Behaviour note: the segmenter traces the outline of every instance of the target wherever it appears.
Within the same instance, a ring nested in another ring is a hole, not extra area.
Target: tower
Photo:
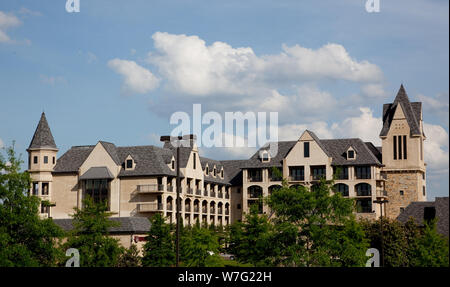
[[[424,161],[423,143],[426,138],[423,129],[422,106],[421,102],[410,102],[410,101],[402,84],[393,103],[383,104],[383,125],[380,135],[382,142],[382,161],[383,165],[382,172],[386,178],[385,188],[389,199],[386,215],[392,218],[396,218],[412,201],[426,201],[426,165]]]
[[[52,173],[53,169],[56,163],[56,158],[58,150],[48,124],[45,114],[43,112],[31,142],[27,150],[29,156],[28,159],[28,171],[30,174],[32,180],[31,195],[40,197],[42,201],[40,211],[42,217],[51,217],[50,207],[51,208],[52,180],[53,182]]]

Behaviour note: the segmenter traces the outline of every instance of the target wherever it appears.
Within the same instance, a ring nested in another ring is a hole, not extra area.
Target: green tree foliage
[[[165,222],[163,216],[160,214],[156,214],[150,219],[151,227],[148,235],[146,244],[144,246],[144,255],[142,260],[143,266],[150,267],[167,267],[175,265],[175,258],[174,239],[172,233],[171,226]]]
[[[20,171],[20,165],[22,162],[16,155],[13,147],[5,148],[6,152],[6,160],[2,153],[0,153],[0,266],[53,266],[57,265],[59,261],[63,259],[63,255],[56,246],[63,233],[61,229],[53,223],[52,219],[39,219],[39,212],[40,201],[37,197],[27,195],[31,184],[29,173]]]
[[[417,225],[412,218],[407,223],[403,224],[395,220],[383,218],[383,241],[381,237],[380,220],[374,221],[364,221],[363,225],[367,236],[370,240],[371,247],[376,248],[384,254],[384,267],[428,267],[449,266],[448,245],[448,239],[439,234],[436,229],[436,225],[434,221],[426,223],[422,226]],[[383,250],[381,248],[382,244]]]
[[[140,267],[141,265],[141,256],[139,255],[139,251],[136,245],[132,244],[129,249],[124,249],[118,260],[118,267]]]
[[[73,221],[74,229],[69,233],[67,241],[64,245],[64,249],[73,248],[78,249],[80,254],[80,267],[112,267],[118,265],[119,258],[123,251],[117,239],[108,236],[110,228],[119,225],[108,218],[112,215],[108,210],[106,202],[95,203],[89,196],[83,202],[83,209],[74,208],[75,212]]]
[[[411,253],[414,255],[411,261],[411,266],[430,267],[449,267],[449,245],[448,238],[444,237],[437,232],[436,225],[436,220],[429,222],[425,223],[424,230],[423,228],[422,236],[416,237],[416,244],[413,245],[413,249]]]
[[[354,208],[353,200],[342,197],[340,193],[335,193],[333,189],[333,181],[328,182],[323,179],[310,189],[303,186],[289,187],[285,181],[280,189],[274,191],[265,201],[275,214],[274,223],[279,224],[285,224],[290,239],[285,242],[285,253],[278,256],[284,259],[283,265],[294,266],[363,266],[367,260],[365,253],[369,246],[362,228],[356,221],[353,214]]]
[[[272,259],[272,253],[271,251],[273,247],[271,244],[271,225],[268,220],[266,215],[258,215],[258,208],[255,204],[250,207],[250,213],[246,215],[244,222],[236,222],[230,229],[230,252],[236,256],[241,263],[250,263],[255,266],[270,266]]]
[[[181,238],[183,243],[182,247],[183,251],[183,265],[189,267],[223,267],[223,262],[219,255],[219,242],[217,234],[209,228],[202,228],[198,222],[192,227],[184,229],[183,234]]]

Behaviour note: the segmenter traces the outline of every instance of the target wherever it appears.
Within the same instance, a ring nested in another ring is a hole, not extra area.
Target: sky
[[[159,136],[169,134],[175,126],[170,124],[170,116],[179,110],[192,114],[193,104],[201,103],[203,112],[278,112],[279,140],[297,140],[305,129],[313,130],[320,138],[357,137],[380,146],[381,114],[383,104],[392,102],[402,83],[411,101],[423,102],[428,199],[433,200],[435,196],[449,196],[449,2],[445,0],[380,0],[380,12],[366,12],[366,0],[278,1],[218,1],[80,0],[80,13],[67,13],[65,0],[0,1],[0,147],[9,146],[15,141],[15,148],[24,157],[41,114],[44,110],[61,155],[72,146],[94,144],[99,140],[111,141],[118,146],[159,144]],[[244,159],[253,154],[255,148],[200,148],[203,155],[218,159]]]

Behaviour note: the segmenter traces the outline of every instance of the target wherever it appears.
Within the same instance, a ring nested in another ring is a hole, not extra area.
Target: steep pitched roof
[[[41,148],[46,148],[57,149],[56,145],[49,126],[44,111],[41,115],[41,116],[40,120],[34,134],[31,142],[29,146],[29,149]]]
[[[166,149],[161,148],[153,146],[129,146],[127,147],[116,147],[117,151],[118,159],[120,163],[124,162],[127,156],[131,155],[136,165],[133,170],[128,170],[122,169],[119,174],[119,177],[132,176],[155,175],[169,175],[174,176],[177,174],[173,171],[167,166],[165,158],[168,152]]]
[[[94,148],[96,146],[91,145],[87,146],[74,146],[72,147],[58,159],[54,168],[54,173],[65,173],[78,172],[80,167],[87,158]]]
[[[332,165],[381,165],[381,163],[377,157],[374,153],[375,151],[368,147],[368,145],[358,138],[352,138],[348,139],[331,139],[319,140],[322,144],[328,152],[328,153],[332,158]],[[350,146],[356,151],[356,158],[348,160],[345,154]]]
[[[271,154],[271,158],[269,162],[265,162],[261,161],[260,156],[260,151],[265,150],[270,150],[270,145],[272,145],[275,143],[268,143],[261,148],[249,159],[242,163],[241,168],[251,168],[274,167],[282,167],[282,161],[288,153],[297,142],[298,141],[281,141],[278,143],[277,152],[276,156]]]
[[[204,176],[204,180],[207,182],[217,183],[224,184],[228,184],[229,182],[227,175],[227,171],[222,163],[222,162],[204,157],[200,157],[200,160],[203,171],[204,170],[206,166],[206,164],[208,164],[210,172],[211,173],[213,167],[216,166],[217,174],[216,178],[215,176],[209,174]],[[221,178],[219,173],[223,167],[224,169],[224,178]]]
[[[247,160],[224,160],[219,162],[224,166],[225,174],[227,182],[234,186],[238,185],[242,185],[242,173],[241,171],[243,166],[246,164]]]
[[[383,127],[380,133],[380,136],[386,136],[389,130],[396,110],[399,105],[402,107],[404,114],[410,128],[411,135],[420,135],[420,127],[421,111],[422,107],[420,102],[415,102],[411,103],[402,84],[393,103],[385,104],[383,106]]]

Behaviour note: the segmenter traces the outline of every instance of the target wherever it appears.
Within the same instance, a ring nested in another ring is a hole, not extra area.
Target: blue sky
[[[41,112],[45,111],[61,154],[73,145],[94,144],[101,139],[120,145],[157,144],[158,135],[170,133],[169,116],[176,111],[192,111],[192,103],[201,103],[204,111],[279,111],[280,139],[296,139],[305,128],[313,129],[321,138],[358,137],[378,143],[382,104],[392,101],[401,83],[405,86],[411,101],[423,101],[425,123],[429,197],[448,195],[449,29],[448,1],[432,0],[392,1],[380,0],[380,13],[366,13],[365,0],[339,1],[122,1],[81,0],[81,13],[66,13],[64,0],[29,1],[0,1],[0,145],[9,145],[15,139],[17,151],[25,154]],[[204,149],[205,154],[219,159],[242,158],[252,153],[251,149],[236,150]]]

